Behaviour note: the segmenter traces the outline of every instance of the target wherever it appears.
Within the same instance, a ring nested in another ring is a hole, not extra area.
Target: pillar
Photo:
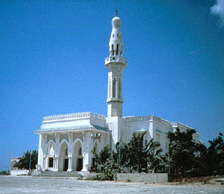
[[[72,163],[73,159],[72,161],[73,153],[73,134],[69,132],[68,135],[69,140],[68,151],[68,170],[66,171],[72,171]]]
[[[91,133],[89,132],[85,133],[83,133],[83,166],[82,171],[89,171],[91,164],[90,165],[91,160],[90,162],[91,142],[91,135],[90,137]]]
[[[57,154],[55,154],[54,161],[54,171],[58,171],[58,167],[59,155]]]
[[[71,172],[72,170],[72,154],[69,154],[68,157],[68,170],[67,171]]]
[[[38,154],[38,164],[43,170],[44,168],[44,154],[47,154],[45,153],[46,151],[46,138],[47,136],[43,134],[41,134],[39,135],[39,139]]]
[[[42,169],[45,171],[47,167],[46,164],[47,155],[44,155],[43,158],[43,165]]]

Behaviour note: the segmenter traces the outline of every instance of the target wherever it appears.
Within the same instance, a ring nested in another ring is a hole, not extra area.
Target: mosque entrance
[[[78,158],[77,161],[77,166],[76,171],[81,171],[83,166],[83,158]]]
[[[48,166],[49,168],[53,168],[53,157],[49,157],[48,162]]]
[[[59,166],[59,171],[67,171],[68,169],[68,147],[66,142],[64,141],[61,145],[60,151]]]
[[[73,158],[73,165],[74,163],[73,170],[76,171],[81,171],[83,167],[83,160],[82,149],[82,145],[80,140],[77,140],[75,144],[73,150],[74,157]]]
[[[68,169],[68,159],[64,159],[64,166],[63,171],[67,171]]]

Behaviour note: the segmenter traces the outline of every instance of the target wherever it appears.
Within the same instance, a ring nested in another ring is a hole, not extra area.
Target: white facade
[[[39,135],[38,164],[42,170],[63,171],[89,171],[91,167],[93,159],[92,149],[98,152],[107,145],[109,145],[113,148],[118,141],[129,142],[134,132],[146,132],[145,139],[145,143],[153,138],[161,144],[161,147],[164,153],[168,151],[169,140],[167,136],[169,131],[175,131],[176,127],[182,131],[191,128],[183,124],[170,122],[154,116],[146,116],[138,117],[130,116],[124,117],[122,116],[123,94],[123,71],[127,65],[127,61],[123,56],[123,43],[121,31],[121,19],[117,16],[112,19],[112,30],[109,45],[109,56],[105,60],[105,64],[108,70],[108,86],[107,109],[107,117],[89,112],[77,113],[44,117],[40,129],[35,132]]]

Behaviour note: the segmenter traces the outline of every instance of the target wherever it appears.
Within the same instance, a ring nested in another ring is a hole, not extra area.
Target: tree
[[[147,167],[149,171],[154,172],[166,172],[167,168],[167,164],[165,160],[165,158],[162,154],[162,149],[160,148],[160,144],[152,139],[151,139],[147,145],[145,149],[146,149],[147,153],[147,161],[148,165]]]
[[[93,163],[92,170],[96,172],[98,172],[100,173],[93,178],[93,179],[100,180],[113,180],[115,177],[116,171],[116,167],[117,165],[114,159],[114,156],[115,154],[110,148],[108,144],[98,155],[94,150],[92,152],[94,156],[95,160]]]
[[[123,159],[121,164],[127,167],[129,167],[130,171],[131,172],[133,171],[131,170],[137,171],[140,173],[143,171],[147,172],[150,171],[156,172],[161,170],[163,167],[164,162],[163,164],[162,154],[161,156],[162,149],[160,148],[160,144],[152,139],[146,144],[148,145],[144,145],[144,137],[146,133],[147,132],[145,132],[141,134],[137,133],[133,133],[133,135],[131,141],[127,144],[123,143],[122,149],[121,150],[123,151],[122,155],[125,155],[125,158],[121,158]],[[125,162],[125,163],[122,162],[126,161]]]
[[[158,142],[154,142],[152,138],[147,145],[144,145],[144,137],[145,133],[141,134],[137,133],[133,133],[132,140],[128,143],[121,142],[116,144],[116,151],[113,151],[107,146],[98,154],[92,151],[94,155],[95,161],[92,170],[102,173],[97,178],[101,180],[105,178],[110,179],[115,176],[116,172],[129,172],[138,171],[139,173],[143,171],[146,172],[150,171],[157,172],[164,171],[165,163],[161,154],[161,149],[159,148],[160,144]]]
[[[169,166],[169,173],[172,174],[183,176],[183,177],[188,176],[192,176],[192,175],[196,176],[203,175],[200,173],[205,172],[205,161],[200,159],[205,156],[206,152],[206,147],[201,143],[195,142],[193,138],[193,134],[197,132],[193,129],[188,129],[184,132],[179,132],[181,131],[177,128],[176,132],[170,132],[169,131],[168,136],[170,140],[169,149],[169,151],[167,155],[167,159]]]
[[[35,165],[37,164],[38,154],[37,150],[32,150],[34,151],[26,151],[16,164],[15,163],[14,167],[18,167],[20,169],[29,169],[30,166],[32,168],[30,169],[35,169]]]
[[[216,174],[224,174],[224,135],[221,133],[218,134],[220,135],[216,138],[210,141],[209,142],[210,145],[209,145],[207,153],[206,160],[208,172],[209,175]]]
[[[98,154],[93,150],[92,152],[94,157],[92,158],[95,158],[92,164],[93,164],[92,167],[92,169],[91,170],[96,172],[100,172],[101,170],[101,165],[103,165],[109,158],[112,153],[111,154],[111,150],[108,144],[107,146],[105,146],[103,150],[100,150],[102,151]]]
[[[208,150],[203,143],[195,141],[192,136],[197,132],[192,129],[188,129],[182,133],[179,128],[174,132],[169,132],[168,135],[170,141],[168,154],[162,155],[162,151],[158,142],[156,142],[152,139],[144,146],[144,134],[134,133],[129,143],[120,142],[116,144],[116,151],[112,151],[107,145],[99,154],[94,153],[96,159],[95,161],[96,169],[100,174],[97,179],[104,180],[112,180],[118,172],[132,172],[136,171],[141,172],[167,172],[175,177],[185,177],[200,176],[222,174],[224,173],[224,135],[220,132],[218,137],[209,142]]]
[[[131,167],[134,170],[138,171],[139,173],[142,172],[143,167],[145,170],[147,167],[147,148],[143,146],[143,141],[145,133],[141,134],[133,133],[133,135],[131,140],[126,146],[124,143],[124,147],[128,150],[123,151],[127,153],[126,158],[127,156],[128,160],[127,166]],[[123,152],[122,155],[124,155]]]

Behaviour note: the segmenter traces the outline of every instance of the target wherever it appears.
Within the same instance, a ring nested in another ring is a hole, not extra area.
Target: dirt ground
[[[9,194],[14,194],[27,193],[31,194],[33,193],[37,194],[44,193],[52,194],[56,194],[85,193],[98,193],[96,194],[105,193],[117,193],[115,194],[123,193],[121,194],[130,193],[138,193],[169,194],[187,194],[189,193],[194,194],[199,193],[208,194],[224,194],[224,186],[220,184],[204,184],[200,183],[180,185],[174,184],[156,184],[134,183],[114,182],[106,181],[102,182],[98,181],[93,181],[77,180],[73,178],[54,178],[32,177],[20,177],[4,176],[0,176],[0,193]]]

